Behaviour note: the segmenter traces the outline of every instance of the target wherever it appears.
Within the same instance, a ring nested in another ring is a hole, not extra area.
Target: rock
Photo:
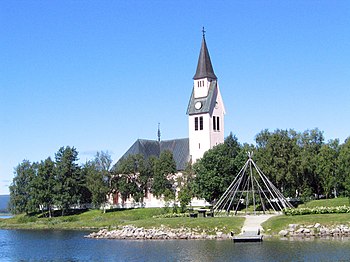
[[[297,228],[298,224],[289,224],[289,229],[294,229],[295,230]]]
[[[336,228],[332,230],[331,233],[334,234],[340,234],[340,232],[341,232],[339,228]]]
[[[317,222],[314,226],[314,228],[319,228],[321,225],[318,223]]]
[[[288,235],[289,232],[286,230],[282,230],[278,233],[279,235],[284,237]]]
[[[320,230],[320,234],[323,235],[329,235],[329,230],[326,228],[321,228]]]
[[[305,229],[304,228],[299,228],[296,232],[296,233],[300,234],[304,232]]]
[[[310,234],[311,232],[312,231],[308,228],[306,229],[304,229],[303,233],[306,234]]]

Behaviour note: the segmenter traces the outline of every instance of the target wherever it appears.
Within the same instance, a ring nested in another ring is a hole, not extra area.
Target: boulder
[[[279,235],[284,237],[288,235],[289,232],[286,230],[282,230],[278,233]]]

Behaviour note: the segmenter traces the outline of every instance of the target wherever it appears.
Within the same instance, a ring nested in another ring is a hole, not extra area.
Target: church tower
[[[193,78],[193,87],[192,92],[188,106],[187,111],[189,123],[189,149],[192,163],[203,156],[204,152],[212,148],[216,145],[224,142],[224,118],[225,110],[218,83],[217,78],[214,72],[207,47],[205,37],[205,32],[203,27],[203,35],[196,73]]]

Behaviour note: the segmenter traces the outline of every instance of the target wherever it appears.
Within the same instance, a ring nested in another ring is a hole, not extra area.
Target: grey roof
[[[210,84],[207,97],[195,98],[194,95],[194,90],[192,90],[192,93],[189,102],[187,110],[187,114],[189,115],[205,113],[210,113],[211,115],[214,109],[217,97],[218,92],[217,85],[217,81],[213,79]],[[202,104],[202,107],[199,109],[195,109],[195,105],[199,100]]]
[[[189,152],[189,138],[181,138],[183,139],[178,139],[159,141],[155,140],[137,139],[134,143],[118,161],[116,164],[116,167],[120,161],[130,155],[141,154],[147,159],[151,156],[159,157],[160,153],[166,150],[170,150],[173,154],[173,157],[176,163],[177,170],[185,170],[186,166],[190,159]]]
[[[198,61],[197,69],[195,74],[193,78],[194,80],[204,78],[218,79],[217,78],[214,72],[207,47],[204,35],[203,38],[200,53]]]

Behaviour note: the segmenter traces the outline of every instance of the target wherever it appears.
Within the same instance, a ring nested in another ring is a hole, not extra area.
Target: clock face
[[[195,107],[198,111],[202,106],[202,102],[199,101],[195,103]]]

